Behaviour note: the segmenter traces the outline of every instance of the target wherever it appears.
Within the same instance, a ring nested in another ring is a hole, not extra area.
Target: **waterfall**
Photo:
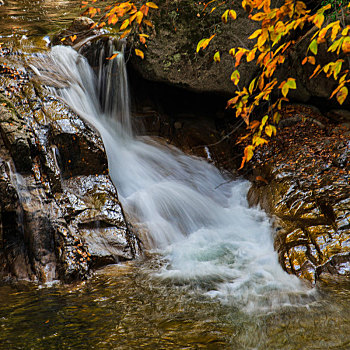
[[[257,305],[270,307],[298,302],[306,289],[295,276],[290,276],[279,266],[276,252],[274,252],[270,222],[265,214],[257,208],[249,208],[246,199],[249,183],[243,180],[231,182],[215,167],[204,160],[186,155],[176,148],[147,137],[136,138],[132,135],[130,127],[128,93],[125,66],[121,51],[114,61],[100,62],[99,72],[94,73],[86,59],[69,47],[58,46],[53,48],[49,55],[36,62],[35,72],[43,78],[48,74],[53,80],[51,72],[67,83],[64,87],[54,83],[53,93],[60,97],[78,114],[94,126],[102,136],[107,152],[111,177],[119,192],[120,199],[133,224],[142,234],[142,239],[148,248],[161,254],[166,262],[156,275],[173,283],[195,286],[207,295],[243,305],[247,310],[256,309]]]

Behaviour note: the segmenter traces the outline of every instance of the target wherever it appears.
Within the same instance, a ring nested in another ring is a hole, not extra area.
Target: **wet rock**
[[[108,264],[132,259],[140,253],[138,240],[129,230],[116,190],[108,174],[107,159],[101,138],[92,126],[82,120],[60,101],[53,97],[35,80],[26,80],[19,89],[0,98],[0,276],[0,280],[23,279],[42,282],[57,280],[68,282],[87,278],[93,269]],[[0,75],[0,91],[10,91],[9,76]]]
[[[71,46],[76,45],[88,38],[96,35],[100,32],[96,29],[91,28],[95,23],[92,19],[87,17],[82,16],[76,18],[68,28],[52,38],[52,45],[64,45]]]
[[[108,172],[107,159],[101,139],[97,136],[95,132],[83,122],[79,118],[69,119],[64,118],[50,123],[50,133],[53,144],[57,145],[58,152],[62,169],[62,176],[67,177],[78,175],[105,174]]]
[[[266,183],[255,182],[249,192],[249,200],[252,205],[260,204],[275,220],[275,225],[278,229],[275,234],[275,248],[278,253],[280,262],[285,270],[313,283],[320,279],[325,280],[329,275],[344,276],[349,276],[350,254],[350,138],[338,127],[332,127],[329,123],[325,128],[321,128],[318,123],[307,123],[299,122],[279,130],[277,138],[271,141],[269,147],[262,150],[256,156],[256,168],[254,172],[254,178],[260,176],[266,179]],[[295,105],[291,111],[291,116],[295,114]]]
[[[7,148],[8,148],[19,172],[27,172],[31,170],[32,164],[30,145],[30,141],[28,139],[28,135],[26,134],[25,125],[13,112],[7,110],[2,106],[0,106],[0,131]]]

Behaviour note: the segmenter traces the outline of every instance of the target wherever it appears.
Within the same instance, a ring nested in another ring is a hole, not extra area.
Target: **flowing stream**
[[[296,278],[285,273],[279,265],[273,248],[271,224],[265,214],[257,208],[249,208],[245,199],[249,184],[242,180],[232,182],[217,169],[203,160],[188,156],[161,140],[133,136],[129,113],[127,78],[122,52],[112,62],[100,61],[100,68],[96,74],[83,57],[70,48],[54,47],[50,53],[41,56],[41,63],[35,67],[39,76],[54,71],[60,82],[65,81],[67,87],[58,89],[52,88],[52,92],[64,100],[82,117],[98,129],[103,138],[108,155],[110,172],[128,217],[141,235],[146,248],[146,255],[136,261],[104,268],[88,281],[68,286],[57,285],[38,287],[32,284],[0,285],[0,349],[241,349],[291,349],[350,349],[350,283],[335,283],[318,291],[308,289]],[[48,33],[50,26],[42,18],[54,19],[58,8],[64,12],[79,1],[37,1],[33,7],[33,1],[5,1],[6,5],[0,11],[1,30],[10,41],[14,25],[24,26],[24,34]],[[46,29],[37,28],[38,23]]]
[[[48,55],[36,63],[35,72],[46,80],[54,77],[67,83],[67,87],[53,89],[54,93],[64,100],[72,109],[96,128],[102,136],[107,152],[111,176],[119,192],[120,199],[134,226],[143,233],[141,238],[149,250],[158,252],[164,259],[164,264],[157,273],[158,277],[179,284],[188,284],[200,289],[206,295],[239,305],[247,311],[254,311],[259,308],[271,308],[289,304],[303,303],[302,297],[307,291],[296,277],[288,275],[279,265],[273,247],[271,227],[266,215],[258,209],[248,208],[246,195],[249,183],[242,181],[228,182],[218,169],[201,159],[188,156],[175,148],[148,138],[135,138],[132,133],[129,108],[129,101],[126,70],[122,52],[113,60],[106,60],[114,51],[112,42],[106,53],[101,55],[97,75],[92,69],[85,58],[69,47],[55,46]]]

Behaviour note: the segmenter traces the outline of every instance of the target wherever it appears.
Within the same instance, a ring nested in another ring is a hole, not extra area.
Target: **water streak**
[[[133,225],[146,232],[142,238],[150,248],[162,254],[166,262],[156,276],[177,284],[191,285],[210,296],[241,305],[247,310],[253,310],[259,307],[271,307],[300,302],[305,289],[296,277],[287,275],[278,264],[277,255],[274,251],[269,220],[261,210],[247,207],[246,195],[249,185],[246,181],[228,182],[226,177],[212,165],[201,159],[187,156],[179,150],[150,138],[134,138],[130,132],[129,107],[124,60],[120,52],[115,61],[107,64],[101,60],[99,73],[95,75],[85,59],[73,50],[66,47],[54,47],[48,58],[44,59],[37,71],[40,76],[47,75],[48,67],[68,77],[69,86],[62,88],[54,88],[53,92],[65,100],[75,111],[98,129],[103,139],[107,152],[111,176],[118,189],[121,200],[128,215],[133,218]],[[103,89],[107,90],[102,98],[99,94]],[[112,106],[113,101],[118,102]]]

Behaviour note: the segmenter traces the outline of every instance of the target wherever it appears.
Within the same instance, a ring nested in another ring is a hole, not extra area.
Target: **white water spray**
[[[248,207],[246,197],[249,184],[245,181],[226,183],[227,179],[213,166],[196,157],[189,157],[176,148],[162,144],[150,138],[135,139],[131,133],[125,67],[122,54],[118,55],[112,66],[102,67],[98,76],[92,70],[86,60],[71,48],[55,46],[36,73],[43,75],[49,74],[48,66],[54,67],[56,74],[67,77],[68,87],[54,89],[55,93],[66,101],[76,112],[99,130],[106,148],[111,176],[117,188],[125,210],[139,229],[144,228],[146,233],[143,238],[151,249],[157,250],[165,257],[167,264],[158,272],[158,276],[181,284],[195,285],[208,295],[241,304],[247,309],[298,302],[300,294],[304,289],[298,279],[285,273],[279,265],[273,247],[270,224],[265,214],[260,210]],[[108,90],[102,100],[98,93],[102,87]],[[107,77],[100,74],[103,70],[108,73]]]

